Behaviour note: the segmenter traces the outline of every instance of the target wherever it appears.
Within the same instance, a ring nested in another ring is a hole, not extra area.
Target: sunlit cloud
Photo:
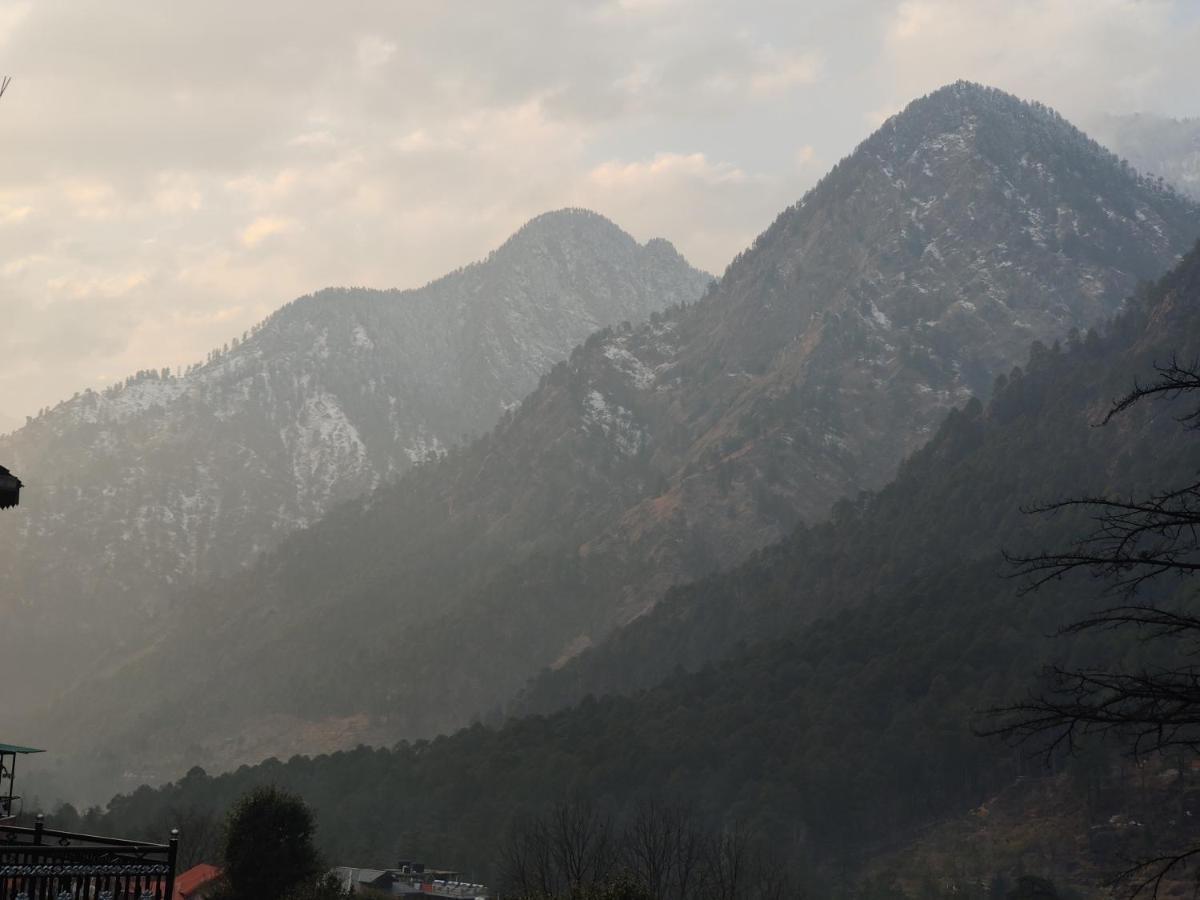
[[[661,184],[664,180],[695,179],[712,184],[742,183],[748,179],[747,173],[728,163],[711,163],[704,154],[699,152],[687,154],[661,153],[648,162],[608,162],[595,167],[589,174],[589,180],[602,188],[628,188],[643,189]]]
[[[274,216],[263,216],[256,219],[243,229],[240,236],[241,243],[247,247],[255,247],[269,237],[289,231],[296,227],[296,222],[289,218]]]
[[[33,206],[12,206],[0,205],[0,225],[5,225],[22,222],[33,210]]]
[[[6,45],[13,35],[17,31],[32,9],[32,3],[28,2],[0,3],[0,47]]]

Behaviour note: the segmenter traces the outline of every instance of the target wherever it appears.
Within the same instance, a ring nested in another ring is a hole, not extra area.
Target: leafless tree
[[[538,819],[529,818],[520,820],[510,829],[501,854],[501,870],[503,880],[509,894],[520,897],[552,897],[557,889],[555,871],[548,833],[544,822]]]
[[[797,896],[787,872],[776,858],[758,849],[750,833],[739,824],[718,832],[706,831],[686,806],[649,800],[638,806],[619,829],[588,802],[578,800],[560,804],[542,818],[521,820],[510,832],[502,857],[505,896],[528,898],[637,896],[663,900],[781,900]]]
[[[526,897],[553,897],[576,892],[582,887],[602,882],[612,873],[616,850],[610,819],[586,799],[574,799],[557,804],[546,817],[521,820],[511,830],[502,852],[502,866],[505,882],[512,893]]]
[[[756,855],[752,868],[755,880],[754,895],[757,900],[793,900],[801,895],[792,874],[779,858],[768,853],[760,851]]]
[[[581,886],[599,881],[610,870],[614,855],[614,850],[611,820],[586,799],[575,799],[557,805],[550,816],[550,833],[552,853],[568,889],[575,890]]]
[[[664,900],[686,900],[695,882],[702,858],[704,836],[692,813],[683,806],[650,800],[639,806],[623,833],[621,843],[626,866],[638,883],[642,885],[650,896]]]
[[[1136,757],[1172,750],[1200,753],[1200,617],[1177,603],[1150,602],[1140,598],[1167,578],[1189,578],[1200,572],[1200,482],[1139,497],[1084,496],[1037,507],[1029,512],[1047,514],[1069,510],[1087,512],[1093,527],[1068,548],[1008,558],[1031,591],[1078,571],[1099,579],[1120,601],[1063,629],[1064,635],[1103,630],[1134,630],[1143,641],[1153,641],[1160,664],[1134,671],[1116,669],[1048,667],[1046,688],[1015,704],[991,711],[996,725],[983,733],[1023,741],[1040,741],[1039,749],[1049,757],[1061,751],[1073,751],[1083,736],[1112,737]],[[1155,380],[1138,385],[1113,403],[1101,426],[1150,398],[1177,398],[1200,390],[1200,360],[1186,365],[1175,359],[1158,368]],[[1200,847],[1183,847],[1134,863],[1116,879],[1134,897],[1157,897],[1165,883],[1200,862]],[[1177,417],[1183,426],[1200,429],[1200,403]]]
[[[751,875],[750,868],[750,846],[749,835],[740,823],[735,822],[731,826],[709,838],[704,856],[703,897],[707,900],[741,900],[746,894]]]

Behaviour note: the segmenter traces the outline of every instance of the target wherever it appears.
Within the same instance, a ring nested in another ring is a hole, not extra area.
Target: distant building
[[[212,894],[218,886],[223,872],[219,867],[205,863],[201,863],[178,875],[175,880],[173,896],[172,900],[202,900]]]
[[[0,509],[5,509],[18,505],[19,499],[19,492],[23,485],[19,478],[11,473],[7,468],[0,466]]]
[[[393,869],[338,867],[331,871],[343,889],[353,894],[366,897],[419,898],[435,897],[450,898],[457,900],[486,900],[489,895],[485,885],[461,881],[456,871],[427,868],[423,863],[402,861]]]

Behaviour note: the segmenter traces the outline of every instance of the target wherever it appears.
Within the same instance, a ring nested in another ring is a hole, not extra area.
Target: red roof
[[[175,878],[173,900],[185,900],[200,888],[219,878],[223,872],[220,868],[206,863],[201,863],[182,873]]]

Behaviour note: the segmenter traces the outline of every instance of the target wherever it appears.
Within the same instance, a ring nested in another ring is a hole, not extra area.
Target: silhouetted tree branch
[[[1134,898],[1141,896],[1157,898],[1171,875],[1175,872],[1185,870],[1200,858],[1200,847],[1195,847],[1178,853],[1166,854],[1138,861],[1111,881],[1110,886],[1116,888],[1124,886],[1129,889],[1129,897]]]
[[[1148,498],[1120,500],[1097,496],[1069,499],[1026,509],[1029,514],[1045,514],[1080,508],[1090,512],[1095,528],[1066,551],[1056,552],[1047,551],[1025,556],[1005,554],[1016,575],[1028,579],[1027,592],[1074,571],[1082,569],[1097,578],[1112,579],[1114,587],[1131,595],[1145,582],[1165,574],[1189,575],[1200,570],[1200,481],[1182,488],[1155,494]]]
[[[1005,556],[1029,591],[1078,571],[1107,582],[1107,590],[1122,593],[1127,602],[1101,610],[1062,629],[1063,635],[1098,630],[1133,629],[1143,641],[1162,642],[1162,665],[1133,672],[1095,668],[1074,669],[1052,666],[1043,671],[1048,688],[1018,703],[989,711],[997,726],[982,733],[1022,742],[1040,742],[1040,751],[1049,758],[1060,752],[1073,752],[1082,737],[1099,735],[1118,740],[1134,758],[1173,749],[1200,754],[1200,619],[1187,609],[1166,609],[1152,603],[1135,602],[1135,595],[1152,581],[1168,575],[1187,578],[1200,571],[1200,481],[1181,488],[1157,492],[1143,498],[1079,497],[1024,510],[1035,515],[1084,510],[1092,520],[1093,529],[1065,550]],[[1157,377],[1147,385],[1136,383],[1130,392],[1113,402],[1101,425],[1147,398],[1175,398],[1200,390],[1200,360],[1185,366],[1173,357],[1168,364],[1156,367]],[[1130,897],[1157,896],[1168,878],[1195,867],[1200,847],[1186,847],[1135,862],[1112,883],[1127,887]],[[1176,419],[1190,428],[1200,427],[1199,405]]]
[[[1163,365],[1155,365],[1158,378],[1145,386],[1135,381],[1134,387],[1126,394],[1114,401],[1109,410],[1099,425],[1106,425],[1116,416],[1148,397],[1159,397],[1172,398],[1200,388],[1200,358],[1187,365],[1181,364],[1174,354],[1170,361]],[[1200,405],[1195,410],[1179,418],[1180,423],[1200,423]]]

